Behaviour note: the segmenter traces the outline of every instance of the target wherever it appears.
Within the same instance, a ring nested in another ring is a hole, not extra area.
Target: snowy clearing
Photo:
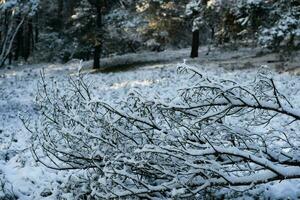
[[[32,157],[30,150],[30,134],[25,128],[19,118],[20,115],[27,117],[34,121],[37,117],[35,103],[35,99],[37,83],[40,78],[40,73],[43,68],[47,79],[56,79],[62,86],[70,74],[72,76],[78,72],[79,65],[78,61],[64,65],[44,64],[45,65],[20,66],[12,67],[12,69],[0,71],[0,151],[0,178],[6,195],[10,193],[23,200],[40,199],[57,199],[58,194],[66,199],[72,199],[67,190],[61,195],[63,186],[75,175],[81,174],[81,171],[57,171],[49,169],[35,162]],[[172,98],[176,97],[177,90],[189,85],[190,81],[186,75],[177,75],[177,60],[169,63],[146,65],[141,68],[137,68],[127,71],[111,73],[95,73],[87,75],[88,79],[92,84],[92,90],[97,95],[98,99],[109,103],[112,105],[117,104],[121,99],[125,99],[129,91],[133,90],[137,90],[150,98],[156,96],[162,96]],[[194,60],[187,60],[188,63],[195,67],[203,74],[209,77],[230,79],[237,80],[241,82],[253,80],[260,65],[265,63],[246,56],[244,52],[240,51],[241,56],[239,53],[228,55],[220,53],[218,54],[211,54],[211,58],[204,61]],[[296,199],[300,197],[300,180],[295,180],[291,181],[285,181],[264,185],[255,189],[260,191],[265,197],[273,199]],[[270,69],[273,74],[273,78],[279,90],[288,97],[295,107],[300,108],[300,77],[286,73],[279,74],[274,71],[276,70],[273,65]],[[171,58],[164,61],[173,60],[183,57],[182,56],[188,51],[184,51],[179,55],[175,56],[173,51]],[[0,199],[4,196],[4,192],[0,189]],[[299,131],[300,127],[296,124],[293,128]],[[212,61],[213,58],[217,58],[223,62]],[[236,59],[240,64],[234,63],[233,59]],[[219,192],[228,192],[227,189]],[[156,61],[162,61],[159,57]],[[279,121],[278,127],[282,126]],[[161,55],[166,56],[167,52]],[[147,57],[146,62],[151,58]],[[226,67],[221,67],[223,63]],[[251,64],[251,68],[246,66]]]

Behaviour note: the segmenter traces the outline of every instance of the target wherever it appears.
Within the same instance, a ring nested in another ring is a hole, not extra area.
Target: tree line
[[[111,1],[103,0],[83,0],[79,1],[63,0],[26,1],[22,0],[2,0],[0,7],[0,42],[0,56],[0,66],[17,61],[21,58],[26,61],[31,58],[43,61],[52,61],[56,59],[60,61],[66,61],[75,58],[87,60],[93,58],[95,68],[100,68],[100,57],[115,54],[120,54],[142,50],[161,51],[170,48],[192,47],[191,57],[197,57],[199,45],[238,46],[239,45],[260,45],[275,51],[281,51],[288,52],[299,49],[300,26],[299,18],[300,2],[296,0],[257,0],[253,1],[245,0],[232,0],[228,1],[222,0],[147,0],[128,1],[116,0]]]

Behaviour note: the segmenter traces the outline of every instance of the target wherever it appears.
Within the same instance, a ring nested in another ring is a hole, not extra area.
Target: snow
[[[275,198],[280,199],[298,199],[300,195],[300,186],[298,182],[296,181],[284,181],[279,184],[271,185],[266,186],[266,198],[273,199]]]
[[[34,121],[37,117],[37,113],[35,105],[35,99],[37,83],[40,78],[40,72],[43,68],[47,79],[55,79],[62,85],[66,82],[68,75],[74,76],[79,70],[84,72],[89,68],[90,63],[72,62],[66,65],[56,64],[46,64],[13,66],[12,69],[0,70],[0,158],[0,176],[5,185],[6,192],[12,192],[22,200],[41,199],[57,199],[57,195],[61,195],[60,190],[69,179],[75,175],[84,175],[84,171],[57,171],[49,169],[35,162],[30,151],[30,134],[24,127],[18,116],[28,117]],[[191,85],[192,80],[189,75],[178,75],[177,70],[178,63],[180,59],[188,56],[188,50],[182,50],[178,52],[174,51],[137,55],[118,56],[114,58],[109,58],[104,61],[106,66],[124,63],[127,60],[133,60],[144,63],[143,67],[121,72],[107,73],[93,73],[87,75],[88,79],[92,84],[92,88],[98,99],[113,105],[118,105],[119,101],[126,98],[127,95],[134,90],[139,92],[150,99],[154,99],[158,96],[162,96],[171,100],[174,105],[181,105],[180,99],[176,98],[177,90]],[[237,79],[241,81],[251,81],[256,75],[257,69],[251,69],[247,68],[233,71],[229,64],[234,61],[235,54],[240,54],[247,59],[247,55],[242,51],[231,53],[225,53],[213,54],[207,57],[196,60],[186,59],[186,63],[193,66],[197,71],[208,77],[219,78],[230,78]],[[300,180],[278,182],[266,185],[264,191],[265,196],[271,199],[278,199],[288,197],[295,199],[299,197],[300,184]],[[281,91],[290,98],[293,105],[300,108],[300,77],[290,75],[286,73],[280,75],[274,72],[274,79]],[[171,193],[174,197],[184,192],[182,189],[173,189]],[[67,199],[73,199],[73,195],[66,192],[63,196]],[[98,181],[102,184],[107,184],[107,179],[102,179]],[[294,173],[300,173],[298,168],[295,168]],[[224,64],[225,68],[220,68],[219,64]],[[148,64],[154,60],[157,64]],[[201,49],[202,53],[204,54],[205,49]],[[260,163],[265,160],[259,159]],[[231,149],[224,149],[225,152]],[[296,114],[300,114],[298,109]],[[188,152],[192,154],[196,152]]]

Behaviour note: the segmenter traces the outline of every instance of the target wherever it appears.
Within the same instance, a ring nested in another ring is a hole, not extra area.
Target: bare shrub
[[[82,74],[74,78],[70,78],[68,84],[62,87],[61,83],[53,81],[48,83],[43,76],[39,86],[37,101],[40,111],[40,118],[35,129],[29,129],[33,133],[32,148],[33,154],[37,161],[51,168],[61,170],[80,169],[89,170],[92,175],[86,183],[90,188],[90,195],[97,198],[130,198],[134,197],[153,198],[181,198],[196,197],[209,188],[220,188],[227,187],[248,189],[257,185],[273,181],[300,178],[299,141],[300,143],[299,130],[291,129],[290,125],[299,125],[300,113],[277,88],[273,79],[263,70],[258,73],[255,80],[249,84],[240,83],[232,80],[215,80],[204,76],[195,69],[182,64],[177,70],[181,73],[189,73],[198,79],[197,83],[192,86],[179,90],[176,100],[162,99],[158,98],[149,100],[137,92],[130,93],[127,99],[116,106],[96,99]],[[286,120],[286,126],[277,125]]]

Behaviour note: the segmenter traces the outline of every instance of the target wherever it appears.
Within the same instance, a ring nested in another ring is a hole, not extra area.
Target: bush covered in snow
[[[68,84],[47,80],[42,75],[37,100],[40,116],[35,128],[28,128],[33,133],[32,144],[32,151],[36,160],[50,168],[61,170],[81,169],[87,172],[86,176],[80,177],[69,185],[69,190],[74,190],[74,198],[82,198],[88,196],[92,198],[167,198],[212,197],[227,198],[238,197],[239,191],[254,189],[248,194],[256,197],[256,186],[268,182],[300,178],[299,133],[300,110],[292,105],[288,98],[281,94],[271,76],[263,69],[258,73],[254,81],[242,83],[231,80],[216,79],[205,76],[195,69],[183,64],[178,67],[178,72],[191,74],[191,84],[179,90],[176,97],[144,96],[136,91],[130,91],[126,100],[120,101],[118,106],[113,106],[106,102],[98,100],[91,89],[91,85],[82,74],[70,78]],[[286,126],[279,126],[278,120],[286,122]],[[229,188],[232,193],[227,193],[225,188]]]
[[[292,50],[295,48],[299,48],[300,38],[300,5],[292,7],[288,6],[293,2],[288,2],[275,5],[273,6],[278,7],[277,10],[272,10],[271,15],[273,22],[269,26],[262,29],[259,38],[259,42],[266,47],[277,50],[281,47],[285,47],[285,50]]]
[[[0,170],[0,200],[15,200],[19,198],[14,194],[14,193],[12,184],[8,182],[6,177],[2,170]]]

